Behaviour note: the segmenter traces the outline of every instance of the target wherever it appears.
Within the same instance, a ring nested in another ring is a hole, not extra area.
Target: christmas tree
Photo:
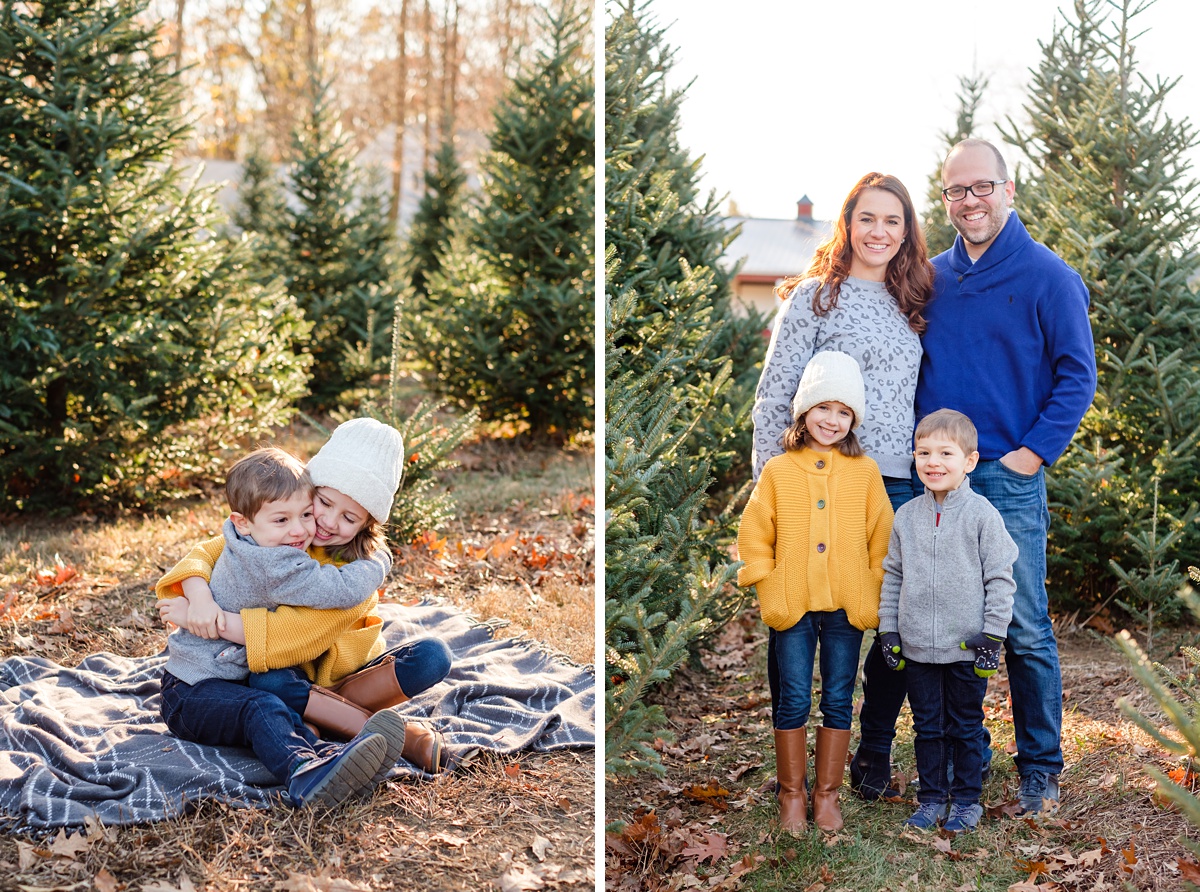
[[[986,77],[977,74],[959,79],[960,88],[958,96],[959,107],[954,129],[940,133],[944,148],[929,178],[926,197],[927,207],[922,225],[929,256],[933,257],[950,248],[953,244],[957,233],[947,216],[941,193],[943,186],[941,170],[944,157],[954,145],[966,138],[976,136],[977,116],[988,81]]]

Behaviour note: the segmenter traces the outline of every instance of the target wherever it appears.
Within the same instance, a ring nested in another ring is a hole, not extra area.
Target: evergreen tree
[[[431,298],[421,314],[405,313],[405,322],[417,359],[433,370],[428,385],[463,406],[477,407],[487,420],[525,420],[534,437],[563,438],[592,427],[594,410],[594,90],[590,58],[585,48],[590,26],[590,5],[576,0],[558,0],[546,14],[544,43],[511,85],[495,114],[489,154],[482,161],[483,195],[457,232],[441,269],[428,278]]]
[[[612,15],[606,31],[605,205],[606,209],[606,437],[605,629],[607,770],[613,773],[660,767],[651,742],[664,734],[662,710],[646,704],[648,690],[666,680],[706,633],[720,625],[743,603],[726,551],[734,536],[725,488],[713,485],[716,470],[737,466],[738,435],[747,428],[755,365],[763,355],[762,319],[735,316],[730,306],[728,278],[717,262],[730,238],[717,215],[714,202],[696,203],[699,167],[677,143],[680,92],[667,90],[663,77],[672,59],[659,31],[632,2]],[[742,355],[744,386],[738,387],[732,355]]]
[[[401,277],[408,293],[409,312],[421,312],[429,293],[428,283],[430,278],[442,269],[443,259],[449,251],[452,228],[461,217],[466,176],[459,164],[452,138],[447,137],[442,143],[435,157],[435,167],[424,175],[425,189],[409,229],[401,261]]]
[[[988,79],[981,74],[959,77],[958,110],[954,129],[940,133],[944,148],[928,181],[927,196],[927,207],[922,225],[930,258],[949,249],[953,244],[957,233],[947,216],[941,194],[943,186],[941,170],[944,157],[953,146],[965,139],[976,135],[976,119],[983,95],[988,85]]]
[[[1031,123],[1018,126],[1009,120],[1007,137],[1032,161],[1033,176],[1018,189],[1022,216],[1031,232],[1080,272],[1090,292],[1099,381],[1097,395],[1073,444],[1049,478],[1051,505],[1060,518],[1053,528],[1050,570],[1052,588],[1061,599],[1092,604],[1119,593],[1134,610],[1169,606],[1162,595],[1173,587],[1162,580],[1163,568],[1171,566],[1163,543],[1193,555],[1200,546],[1194,499],[1200,488],[1200,463],[1196,448],[1200,430],[1200,344],[1193,334],[1200,298],[1188,283],[1200,268],[1196,237],[1200,229],[1200,208],[1186,153],[1198,143],[1193,126],[1166,113],[1164,102],[1177,81],[1149,80],[1137,73],[1133,23],[1147,3],[1076,0],[1073,19],[1056,28],[1033,79],[1027,110]]]
[[[279,288],[262,287],[248,278],[244,250],[208,236],[224,222],[215,210],[215,190],[196,189],[171,166],[171,153],[187,139],[188,127],[179,114],[180,88],[169,58],[156,57],[157,34],[141,22],[145,4],[137,0],[17,2],[0,2],[0,261],[0,503],[6,510],[82,508],[95,510],[151,501],[186,484],[192,474],[213,471],[221,448],[234,438],[258,436],[286,419],[305,382],[304,364],[289,348],[308,331],[300,313]]]

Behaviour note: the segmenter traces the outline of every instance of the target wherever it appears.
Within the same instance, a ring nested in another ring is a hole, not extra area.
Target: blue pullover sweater
[[[1065,451],[1096,392],[1095,354],[1088,312],[1089,294],[1079,275],[1049,249],[1032,239],[1014,211],[980,260],[972,264],[960,234],[951,249],[932,259],[936,271],[933,296],[924,313],[929,326],[922,340],[924,350],[915,398],[915,413],[918,420],[938,409],[951,408],[966,414],[978,428],[980,457],[987,462],[1025,445],[1050,465]]]

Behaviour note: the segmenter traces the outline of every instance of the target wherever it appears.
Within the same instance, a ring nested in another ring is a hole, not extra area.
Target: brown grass
[[[205,802],[185,817],[141,827],[99,828],[59,841],[22,836],[0,838],[0,889],[192,890],[381,890],[592,889],[595,879],[594,753],[581,751],[509,758],[481,757],[454,774],[426,782],[388,782],[367,800],[330,810],[246,810]],[[445,476],[459,503],[460,518],[438,536],[398,548],[388,596],[399,601],[435,596],[479,617],[508,619],[507,634],[526,635],[581,665],[594,660],[594,455],[590,446],[534,451],[509,442],[486,441],[463,446],[464,467]],[[181,504],[165,514],[109,522],[81,516],[58,522],[20,521],[0,526],[0,657],[37,654],[70,665],[99,649],[136,657],[161,652],[166,636],[153,610],[153,582],[195,543],[218,532],[225,513],[219,499]],[[312,455],[313,438],[294,433],[280,442],[303,456]]]

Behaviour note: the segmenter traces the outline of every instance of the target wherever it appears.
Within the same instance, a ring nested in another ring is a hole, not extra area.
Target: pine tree
[[[655,736],[664,736],[662,710],[646,703],[646,693],[669,677],[705,634],[718,627],[743,603],[726,550],[733,537],[728,490],[714,483],[717,470],[737,466],[738,434],[747,428],[756,364],[764,351],[761,319],[735,316],[730,306],[727,275],[717,263],[729,239],[713,204],[696,203],[699,167],[677,143],[680,93],[666,89],[663,78],[672,54],[644,10],[631,3],[613,14],[606,30],[605,206],[606,210],[606,436],[605,629],[607,770],[612,773],[661,768],[651,744]],[[739,389],[734,358],[740,350],[750,383]]]
[[[590,25],[590,5],[576,0],[560,0],[545,12],[544,42],[511,85],[495,114],[489,153],[482,162],[483,191],[480,201],[457,232],[441,269],[429,278],[430,301],[419,316],[406,313],[405,322],[418,359],[433,371],[427,385],[461,405],[478,408],[486,420],[526,421],[533,437],[561,439],[594,426],[594,90],[590,57],[585,48]]]
[[[1200,432],[1200,342],[1193,336],[1200,298],[1188,282],[1200,269],[1196,235],[1200,230],[1200,208],[1186,153],[1198,143],[1193,126],[1166,113],[1165,102],[1176,81],[1144,78],[1136,69],[1133,22],[1149,4],[1076,0],[1073,19],[1058,26],[1033,77],[1027,111],[1032,124],[1008,124],[1006,136],[1032,161],[1033,178],[1018,187],[1019,209],[1031,232],[1079,271],[1089,289],[1098,369],[1098,393],[1071,448],[1048,478],[1052,508],[1059,515],[1051,545],[1050,582],[1059,596],[1093,605],[1119,593],[1134,609],[1146,610],[1138,593],[1170,591],[1160,577],[1167,556],[1157,544],[1169,540],[1183,554],[1195,554],[1200,544],[1195,498],[1200,489],[1200,462],[1196,447]]]
[[[271,197],[258,167],[250,168],[255,178],[245,180],[243,224],[264,238],[258,243],[260,268],[268,274],[274,266],[314,327],[310,339],[300,346],[313,357],[312,390],[303,404],[308,409],[329,410],[343,403],[356,404],[373,379],[386,371],[391,342],[395,238],[387,212],[387,201],[377,182],[356,165],[350,138],[340,130],[338,114],[325,87],[313,97],[307,114],[293,135],[284,185],[292,201]]]
[[[459,163],[452,138],[445,138],[436,154],[434,168],[425,174],[425,190],[410,226],[400,262],[401,278],[405,284],[410,312],[420,312],[429,294],[428,282],[430,278],[442,269],[443,259],[449,251],[451,233],[457,221],[461,218],[466,176]]]
[[[0,7],[0,290],[0,500],[5,510],[82,508],[97,510],[153,501],[187,484],[192,475],[213,471],[221,448],[236,438],[257,436],[286,419],[305,382],[304,362],[289,349],[308,329],[295,305],[279,288],[262,287],[248,277],[246,251],[209,236],[225,222],[215,209],[215,190],[198,189],[171,166],[171,153],[187,139],[188,126],[179,113],[180,87],[169,59],[156,56],[157,34],[142,23],[143,3],[135,0],[23,2],[4,0]]]
[[[941,169],[944,157],[953,146],[965,139],[976,135],[976,118],[989,80],[981,74],[959,77],[958,110],[954,129],[940,133],[944,148],[942,156],[937,159],[935,169],[929,178],[926,198],[927,207],[922,225],[930,258],[952,247],[957,233],[947,216],[941,194],[943,186]]]

